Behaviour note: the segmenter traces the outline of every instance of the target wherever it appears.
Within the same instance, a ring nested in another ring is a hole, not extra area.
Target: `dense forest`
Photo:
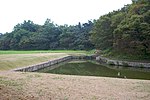
[[[50,19],[47,19],[44,24],[45,25],[38,25],[29,20],[22,23],[15,26],[13,31],[10,33],[1,34],[0,37],[0,49],[3,50],[47,50],[62,49],[85,50],[89,50],[94,48],[93,44],[90,41],[90,32],[93,26],[93,22],[92,21],[88,21],[88,23],[84,23],[84,24],[79,23],[78,25],[73,26],[63,25],[59,26],[54,24]]]
[[[92,34],[91,39],[92,37],[92,42],[94,43],[96,48],[106,51],[111,55],[118,54],[116,55],[122,54],[127,55],[131,55],[135,57],[140,57],[144,59],[150,59],[150,1],[148,0],[132,0],[133,3],[131,5],[127,5],[125,6],[121,9],[120,10],[111,12],[103,16],[102,16],[96,21],[92,30]]]
[[[9,33],[1,34],[0,35],[0,49],[3,50],[38,50],[47,49],[45,50],[52,49],[63,49],[84,50],[88,50],[95,49],[95,48],[103,51],[107,51],[107,53],[111,55],[116,53],[119,54],[132,55],[136,57],[138,56],[143,58],[144,59],[150,58],[150,1],[148,0],[132,0],[132,4],[126,5],[122,8],[116,11],[111,12],[102,16],[98,19],[93,21],[88,21],[87,23],[81,24],[79,21],[78,25],[71,25],[73,26],[65,25],[55,25],[49,18],[45,21],[44,25],[38,25],[29,20],[15,26],[13,31]]]

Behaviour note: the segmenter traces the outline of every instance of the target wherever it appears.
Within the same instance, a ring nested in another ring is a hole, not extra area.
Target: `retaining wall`
[[[137,67],[141,67],[150,68],[150,63],[134,62],[122,61],[116,60],[112,60],[104,57],[99,56],[95,58],[97,59],[96,60],[99,62],[101,62],[111,65],[124,66]]]
[[[33,72],[37,70],[42,69],[46,67],[48,67],[62,62],[72,59],[72,56],[65,56],[67,57],[60,58],[53,60],[49,60],[49,61],[38,64],[33,65],[19,68],[13,70],[13,71],[17,71],[28,72]]]
[[[82,59],[89,60],[93,60],[94,59],[95,60],[97,56],[98,55],[91,55],[87,56],[83,55],[84,56],[72,56],[72,59]]]
[[[92,56],[68,56],[61,58],[57,58],[59,59],[52,60],[38,64],[28,66],[15,69],[12,71],[16,71],[29,72],[33,72],[44,68],[48,67],[52,66],[51,67],[56,64],[58,64],[65,61],[73,59],[84,59],[89,60],[96,59],[96,56],[94,55],[90,55]]]
[[[49,60],[49,61],[38,64],[28,66],[15,69],[12,71],[17,71],[28,72],[32,72],[48,67],[52,66],[56,64],[58,64],[65,61],[73,59],[80,59],[91,60],[95,59],[94,60],[96,59],[96,61],[105,63],[111,65],[124,66],[139,67],[145,67],[150,68],[150,63],[133,62],[123,61],[115,60],[111,60],[107,58],[95,55],[90,55],[92,56],[68,56],[61,58],[60,58],[53,60]]]

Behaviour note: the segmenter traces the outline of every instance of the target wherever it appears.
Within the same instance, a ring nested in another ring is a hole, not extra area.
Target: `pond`
[[[121,78],[134,79],[143,79],[150,80],[150,69],[138,68],[128,67],[114,66],[102,65],[98,63],[90,61],[70,61],[68,62],[67,62],[53,66],[53,67],[44,68],[44,69],[38,71],[38,72],[51,73],[57,74],[74,75],[90,76],[94,76],[109,77]]]

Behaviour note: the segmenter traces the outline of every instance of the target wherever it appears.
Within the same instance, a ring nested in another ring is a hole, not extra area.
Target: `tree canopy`
[[[80,21],[78,25],[70,26],[66,25],[62,25],[60,26],[56,25],[49,19],[47,19],[44,24],[45,25],[38,25],[29,20],[22,23],[15,26],[13,31],[9,33],[4,34],[0,34],[0,49],[3,50],[41,50],[64,49],[85,50],[89,50],[94,48],[94,47],[90,40],[90,32],[93,26],[93,22],[89,21],[86,23],[81,24]]]
[[[125,6],[121,9],[117,11],[114,11],[105,15],[100,17],[94,24],[91,37],[93,43],[95,44],[96,48],[103,50],[109,49],[119,53],[129,54],[136,55],[146,56],[150,55],[150,12],[150,4],[149,0],[133,0],[133,2],[131,5],[127,5]]]

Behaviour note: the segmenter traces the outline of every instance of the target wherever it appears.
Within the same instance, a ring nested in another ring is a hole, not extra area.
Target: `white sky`
[[[59,25],[67,24],[71,25],[74,24],[78,24],[78,22],[84,23],[85,22],[92,19],[98,19],[100,16],[112,11],[115,10],[122,8],[123,6],[127,4],[131,4],[131,0],[0,0],[0,33],[11,32],[16,24],[21,23],[25,20],[30,20],[37,24],[43,24],[47,18],[50,18],[55,23]]]

